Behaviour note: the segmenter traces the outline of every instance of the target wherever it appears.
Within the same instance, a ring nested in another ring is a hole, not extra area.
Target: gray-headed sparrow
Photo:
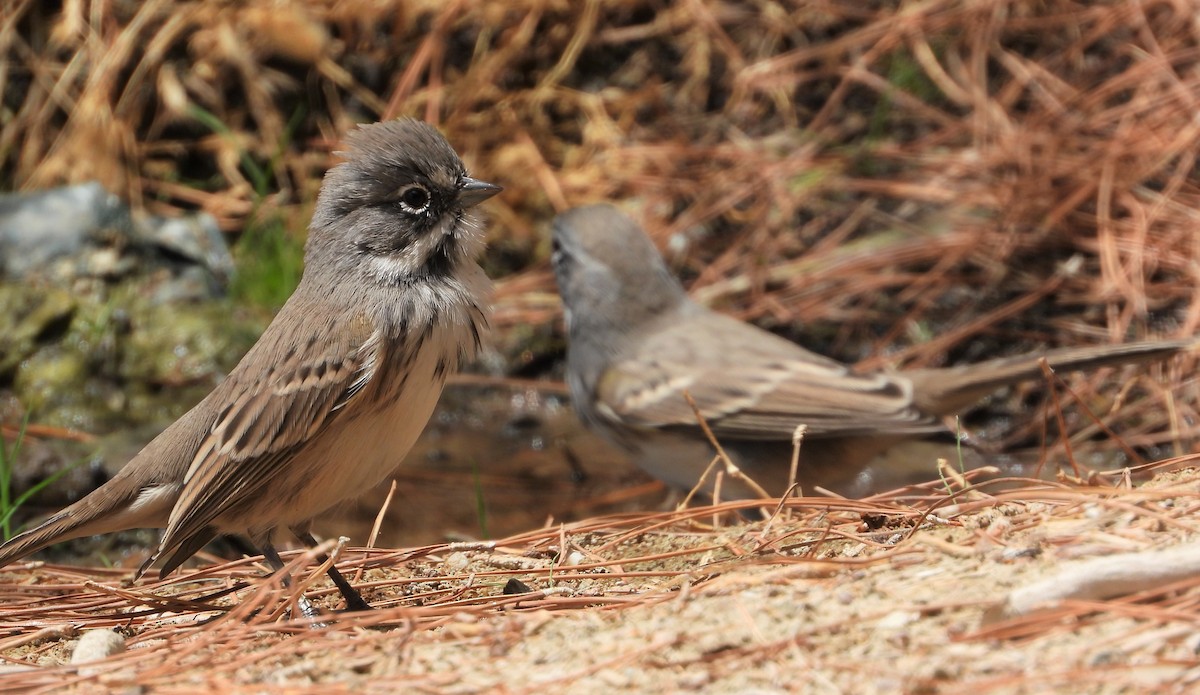
[[[275,571],[284,565],[270,542],[273,530],[285,526],[311,548],[310,520],[331,505],[363,493],[382,480],[404,456],[428,420],[448,375],[474,355],[488,321],[490,284],[475,259],[483,246],[483,228],[471,210],[502,189],[469,177],[456,153],[434,127],[411,119],[367,125],[349,134],[345,160],[326,174],[309,229],[303,276],[296,290],[255,345],[220,385],[143,449],[113,479],[78,502],[0,546],[0,566],[61,540],[137,527],[166,527],[158,549],[142,569],[162,557],[162,575],[170,572],[219,533],[243,534],[259,547]],[[360,595],[332,568],[329,573],[353,610],[368,607]]]
[[[854,479],[876,457],[897,443],[945,430],[940,417],[956,413],[1002,385],[1043,376],[1038,360],[1044,356],[1054,369],[1069,370],[1164,358],[1194,345],[1191,339],[1056,350],[949,368],[860,373],[766,331],[709,310],[690,300],[640,226],[611,206],[599,205],[571,210],[558,216],[553,225],[553,265],[565,310],[568,333],[567,379],[574,406],[584,423],[626,451],[645,471],[682,490],[695,486],[715,453],[685,395],[685,391],[732,461],[771,495],[783,495],[789,483],[794,434],[799,424],[806,427],[799,449],[798,480],[807,490],[816,485],[855,495]],[[724,480],[721,497],[752,498],[762,493],[739,479]]]

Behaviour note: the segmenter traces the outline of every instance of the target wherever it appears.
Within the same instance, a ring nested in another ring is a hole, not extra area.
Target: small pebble
[[[913,611],[908,611],[898,610],[884,616],[877,621],[876,626],[881,629],[892,630],[898,630],[920,620],[920,613]]]
[[[533,590],[526,584],[515,578],[509,578],[502,590],[503,595],[514,595],[532,593]]]
[[[452,573],[459,573],[463,572],[469,567],[470,559],[464,552],[454,552],[447,557],[445,561],[446,568]]]
[[[84,632],[78,641],[70,660],[72,664],[83,664],[102,660],[125,650],[125,638],[110,629],[97,629]]]

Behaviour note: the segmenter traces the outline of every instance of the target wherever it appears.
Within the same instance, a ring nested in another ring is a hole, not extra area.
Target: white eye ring
[[[411,214],[419,214],[424,212],[428,208],[431,198],[429,192],[423,185],[416,183],[412,183],[400,188],[396,195],[397,202],[404,211]]]

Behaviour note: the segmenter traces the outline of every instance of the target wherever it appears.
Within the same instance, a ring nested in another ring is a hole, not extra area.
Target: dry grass
[[[868,8],[859,3],[607,2],[426,3],[326,1],[291,3],[124,2],[43,4],[16,2],[0,24],[0,89],[11,117],[0,133],[4,177],[21,189],[96,178],[149,207],[207,208],[230,230],[239,230],[258,203],[286,208],[309,201],[331,150],[351,123],[408,114],[439,122],[479,175],[502,182],[507,192],[492,206],[497,269],[515,273],[500,286],[500,326],[552,319],[541,227],[553,211],[597,199],[628,201],[663,241],[682,233],[691,243],[678,260],[700,297],[773,324],[838,324],[838,335],[824,338],[836,351],[870,354],[884,346],[901,351],[892,358],[927,364],[964,341],[994,332],[1027,340],[1121,340],[1149,322],[1160,331],[1194,333],[1200,317],[1193,290],[1198,191],[1194,158],[1200,136],[1200,45],[1187,3],[935,2]],[[1047,289],[1055,264],[1077,253],[1086,259],[1082,270]],[[947,337],[928,345],[906,333],[926,322]],[[967,299],[955,291],[966,284],[980,289]]]
[[[515,356],[551,327],[560,310],[546,263],[545,223],[556,210],[596,200],[622,201],[661,239],[697,298],[798,338],[817,350],[866,366],[939,364],[1051,345],[1119,341],[1149,334],[1191,335],[1200,327],[1197,147],[1200,143],[1200,43],[1190,4],[1166,1],[1089,3],[1001,1],[979,3],[739,2],[473,2],[325,1],[228,3],[167,1],[51,4],[18,0],[0,20],[0,94],[9,117],[0,131],[0,176],[19,189],[97,178],[130,199],[153,209],[203,208],[236,234],[254,214],[283,213],[298,233],[335,144],[352,123],[409,114],[439,123],[476,173],[507,188],[489,207],[493,220],[489,268],[498,279],[496,341]],[[1190,431],[1153,442],[1176,454],[1187,450]]]

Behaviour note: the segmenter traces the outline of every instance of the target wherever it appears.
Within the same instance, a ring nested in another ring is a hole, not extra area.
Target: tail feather
[[[69,530],[72,522],[67,515],[67,509],[51,517],[34,529],[28,530],[13,537],[0,546],[0,568],[59,541],[77,537],[69,534]]]
[[[1197,346],[1197,339],[1135,342],[1121,345],[1058,349],[1035,355],[1023,355],[950,368],[905,371],[904,375],[914,381],[914,399],[920,410],[937,415],[949,415],[961,410],[1000,387],[1017,382],[1042,378],[1041,358],[1045,358],[1050,367],[1057,371],[1080,371],[1115,365],[1131,364],[1164,359]]]
[[[16,536],[0,546],[0,567],[61,541],[137,528],[160,528],[165,527],[199,443],[207,433],[207,428],[196,424],[207,419],[206,400],[183,416],[148,444],[109,481],[83,498],[34,528]]]
[[[0,568],[56,543],[93,534],[90,529],[96,520],[94,515],[84,515],[79,508],[86,499],[55,514],[37,526],[17,535],[0,545]]]
[[[200,532],[193,534],[182,542],[168,558],[159,571],[159,577],[163,578],[201,549],[216,537],[216,533],[211,527],[207,527]],[[160,553],[155,553],[147,561],[139,571],[139,576],[147,570],[151,564],[158,559]]]
[[[163,527],[177,493],[177,485],[134,485],[129,478],[119,475],[84,498],[52,516],[37,526],[21,533],[0,545],[0,568],[56,543],[77,538],[135,528]]]

